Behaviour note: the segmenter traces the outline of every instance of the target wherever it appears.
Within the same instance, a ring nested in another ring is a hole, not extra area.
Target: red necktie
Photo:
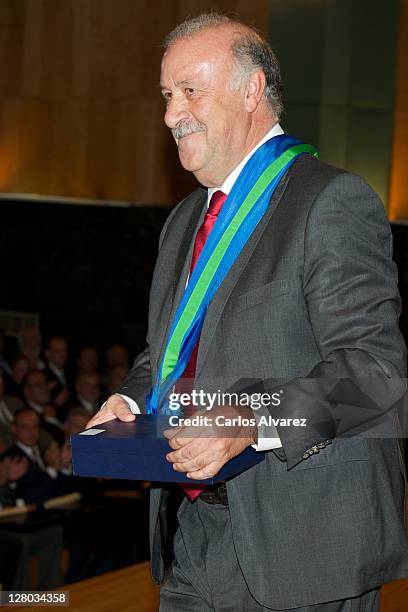
[[[219,213],[227,197],[221,190],[216,190],[212,196],[204,220],[197,233],[194,245],[192,259],[190,267],[190,277],[205,243],[211,231]],[[183,383],[183,379],[188,379],[187,384],[191,392],[192,389],[192,382],[195,377],[196,365],[199,342],[199,337],[191,354],[187,365],[180,380],[180,388],[184,392],[188,392]],[[181,484],[182,487],[191,501],[197,498],[205,488],[205,485],[185,484]],[[179,381],[176,385],[175,391],[178,392]]]

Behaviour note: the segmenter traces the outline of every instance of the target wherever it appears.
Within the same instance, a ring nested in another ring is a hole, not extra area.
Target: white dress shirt
[[[56,469],[52,467],[45,465],[38,447],[37,446],[31,447],[24,444],[19,441],[16,441],[16,445],[43,471],[47,473],[50,478],[55,479],[57,478],[58,474]]]
[[[8,427],[13,423],[14,417],[13,415],[7,406],[4,400],[0,400],[0,423],[2,423]]]
[[[82,407],[84,407],[86,411],[90,414],[93,414],[97,409],[97,405],[87,400],[78,394],[77,398]]]
[[[63,429],[63,424],[56,417],[50,416],[45,416],[44,418],[44,408],[41,406],[31,401],[27,401],[28,406],[37,412],[38,415],[45,421],[56,426],[61,429]]]
[[[210,188],[208,190],[207,207],[213,194],[213,193],[219,189],[228,195],[244,166],[250,158],[260,146],[273,137],[284,134],[284,131],[277,122],[273,127],[257,144],[231,173],[224,181],[220,187]],[[274,426],[259,425],[259,420],[261,416],[257,411],[253,411],[256,420],[258,424],[258,439],[257,443],[252,445],[257,451],[266,451],[275,448],[283,447],[277,431]],[[131,398],[122,394],[118,394],[127,402],[131,411],[135,414],[140,414],[141,412],[137,403]]]
[[[62,386],[66,387],[67,385],[65,374],[64,370],[59,368],[54,364],[50,362],[48,362],[48,366],[49,368],[54,374]]]

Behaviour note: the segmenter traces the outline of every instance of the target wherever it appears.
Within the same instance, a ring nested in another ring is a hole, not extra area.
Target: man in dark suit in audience
[[[96,347],[89,345],[80,347],[79,356],[77,362],[77,367],[78,373],[82,372],[87,373],[97,373],[99,364],[99,356]]]
[[[61,563],[63,536],[63,528],[57,524],[47,527],[40,527],[26,533],[22,532],[16,533],[0,528],[0,582],[5,590],[29,590],[33,588],[31,577],[31,560],[34,555],[38,560],[38,581],[37,588],[46,590],[60,586],[62,582]],[[11,498],[8,483],[19,481],[29,470],[29,459],[24,456],[9,456],[0,461],[0,505],[13,505],[15,500]]]
[[[64,405],[68,400],[70,396],[70,387],[66,370],[68,358],[68,345],[66,339],[60,336],[52,336],[49,340],[45,353],[47,360],[45,371],[47,378],[52,384],[52,388],[51,397],[52,401],[58,408]]]
[[[10,457],[20,457],[28,460],[28,468],[25,474],[15,480],[7,482],[8,493],[16,499],[21,498],[27,503],[40,503],[50,498],[58,496],[61,490],[60,476],[58,467],[49,465],[52,461],[47,460],[47,457],[41,454],[39,446],[41,422],[38,414],[31,408],[26,407],[15,414],[12,429],[16,442],[6,450],[0,458],[0,460]]]
[[[24,402],[19,398],[5,394],[5,381],[1,369],[0,371],[0,453],[4,451],[7,447],[11,445],[14,439],[11,429],[15,413],[24,406]]]
[[[11,396],[16,397],[23,398],[22,387],[22,382],[24,378],[30,369],[29,361],[26,357],[22,355],[17,355],[13,360],[11,366],[12,371],[11,376],[4,374],[5,385],[7,394]]]
[[[51,383],[47,381],[46,375],[43,370],[31,370],[26,376],[23,382],[23,393],[29,407],[33,409],[40,416],[42,432],[41,430],[40,446],[44,451],[52,439],[56,441],[61,447],[64,442],[63,424],[57,417],[57,409],[51,402]]]
[[[88,372],[80,372],[76,379],[75,387],[76,393],[72,401],[72,406],[77,405],[82,406],[88,413],[90,417],[97,411],[100,405],[101,395],[101,383],[99,374],[95,372],[94,373]]]
[[[44,369],[46,365],[43,359],[42,348],[42,335],[40,330],[38,327],[30,326],[26,326],[21,331],[19,337],[19,353],[23,356],[27,358],[31,369]]]
[[[0,373],[3,372],[7,375],[11,377],[11,367],[9,362],[5,354],[5,342],[6,338],[4,330],[0,328]]]

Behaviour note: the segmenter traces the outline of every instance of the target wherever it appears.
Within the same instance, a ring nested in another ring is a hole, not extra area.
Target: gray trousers
[[[160,612],[258,612],[272,610],[261,605],[254,599],[248,589],[238,563],[234,549],[228,505],[211,505],[199,499],[191,504],[187,499],[182,502],[178,512],[179,525],[174,538],[175,557],[169,578],[160,590]],[[355,598],[293,609],[299,612],[378,612],[380,599],[378,588]]]

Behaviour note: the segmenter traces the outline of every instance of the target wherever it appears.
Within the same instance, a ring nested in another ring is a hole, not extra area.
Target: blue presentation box
[[[167,482],[212,484],[224,480],[261,462],[264,458],[264,453],[255,451],[252,447],[248,447],[244,452],[227,462],[216,476],[202,481],[187,478],[185,473],[176,472],[166,458],[166,454],[171,452],[167,439],[163,437],[163,430],[169,429],[169,418],[164,416],[143,415],[136,415],[135,421],[126,423],[116,420],[106,422],[71,437],[73,472],[76,476],[96,477]]]

